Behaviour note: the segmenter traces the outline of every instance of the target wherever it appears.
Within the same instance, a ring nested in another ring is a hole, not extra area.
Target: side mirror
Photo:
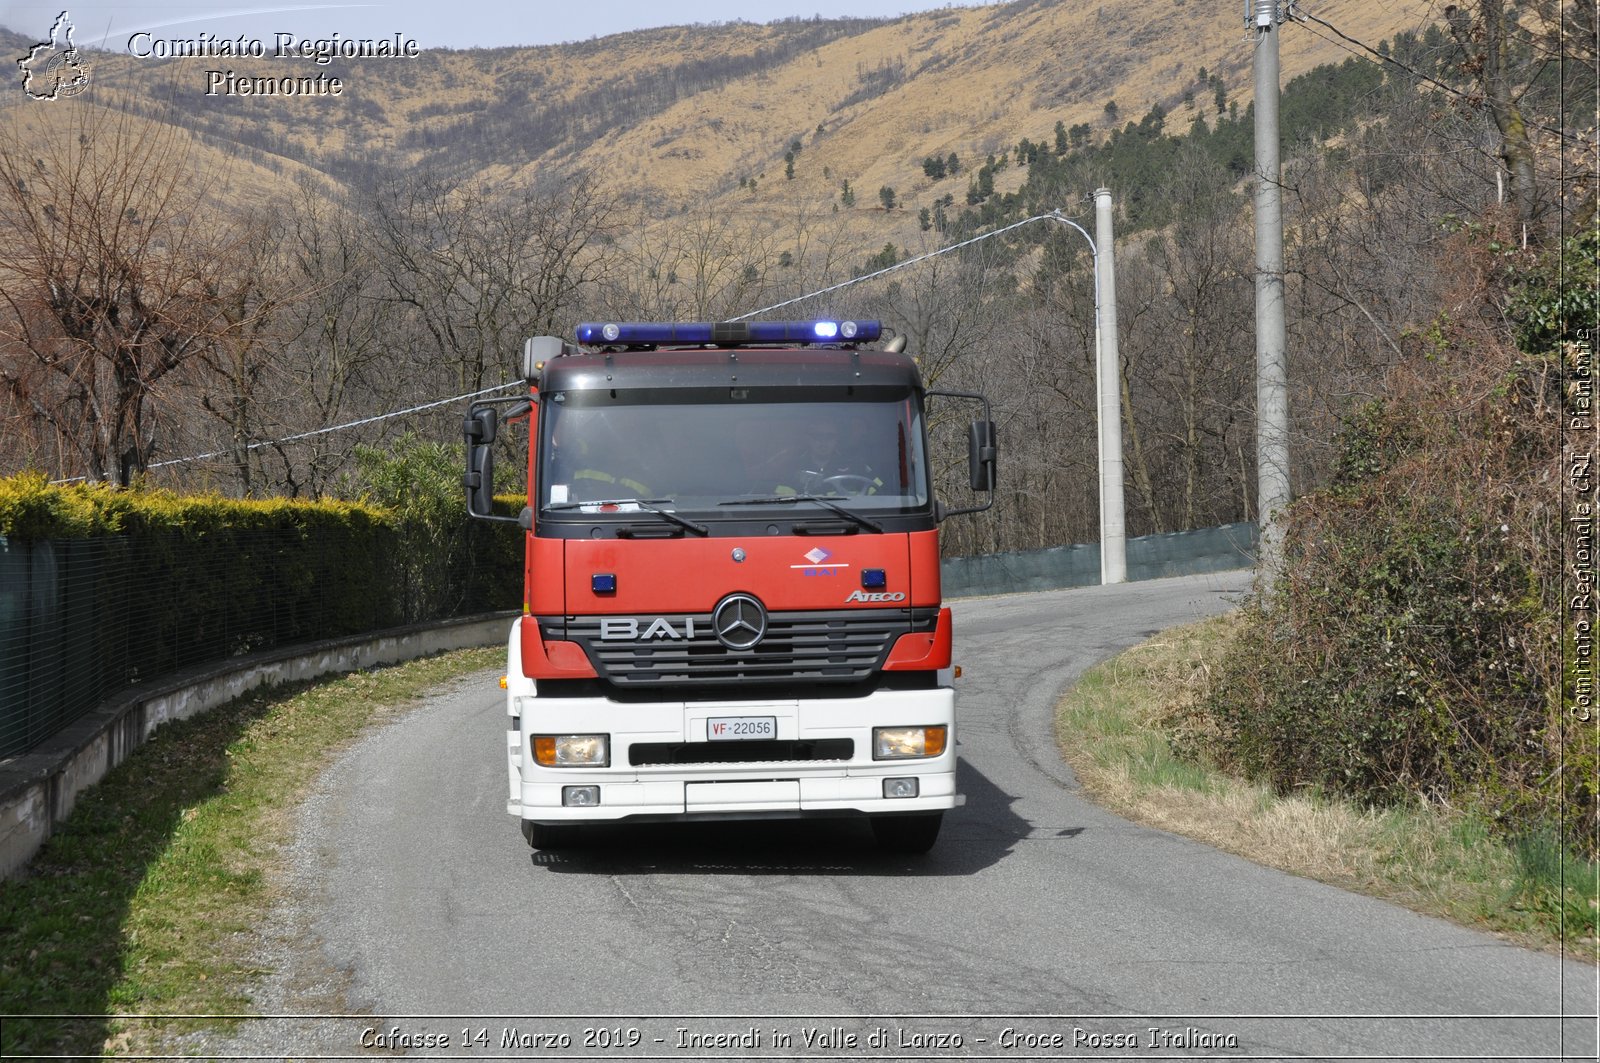
[[[925,392],[928,397],[940,396],[976,402],[982,405],[983,415],[981,419],[972,421],[969,426],[969,483],[974,492],[988,494],[987,500],[981,505],[946,508],[940,502],[936,507],[937,520],[941,520],[953,515],[986,511],[993,506],[997,479],[997,458],[998,454],[997,427],[993,420],[989,402],[983,395],[975,393],[939,390]]]
[[[493,446],[497,431],[497,415],[494,407],[475,407],[464,420],[463,429],[467,445],[467,470],[463,478],[469,515],[476,517],[492,517],[494,484],[494,469]]]
[[[997,482],[997,436],[995,422],[986,420],[972,422],[969,429],[969,467],[971,488],[976,492],[993,492]]]
[[[497,438],[500,416],[494,404],[509,404],[503,418],[509,423],[529,413],[532,404],[528,398],[482,400],[472,405],[463,422],[463,432],[467,446],[466,467],[462,482],[465,489],[468,515],[474,518],[523,524],[527,528],[528,512],[522,518],[497,516],[492,513],[495,487],[493,448]]]

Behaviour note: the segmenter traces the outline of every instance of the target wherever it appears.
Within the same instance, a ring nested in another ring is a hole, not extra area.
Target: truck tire
[[[575,826],[543,824],[522,820],[520,824],[522,833],[525,839],[532,848],[544,850],[562,848],[572,844],[576,836],[577,830]]]
[[[871,817],[871,827],[880,848],[894,853],[919,854],[928,852],[935,842],[941,827],[943,813],[937,811],[929,813],[875,816]]]

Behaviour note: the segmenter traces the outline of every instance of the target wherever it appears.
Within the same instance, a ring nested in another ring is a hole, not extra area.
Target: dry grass
[[[275,896],[274,876],[299,803],[319,772],[371,722],[410,707],[423,691],[504,658],[493,648],[460,651],[314,684],[258,691],[190,720],[170,723],[83,797],[22,875],[0,883],[0,1013],[36,1016],[9,1020],[0,1030],[0,1055],[52,1054],[78,1058],[146,1050],[155,1032],[181,1033],[195,1024],[175,1018],[151,1024],[120,1017],[234,1014],[248,1010],[256,936]]]
[[[1563,950],[1560,924],[1546,905],[1529,903],[1529,889],[1539,889],[1527,857],[1491,836],[1480,822],[1453,810],[1419,807],[1370,810],[1314,792],[1284,796],[1174,754],[1174,743],[1203,724],[1192,708],[1237,628],[1237,617],[1229,616],[1171,630],[1089,671],[1057,706],[1057,730],[1061,751],[1086,790],[1105,806],[1136,822],[1190,837],[1264,865],[1387,900],[1535,947],[1593,961],[1600,957],[1600,940],[1569,935]],[[1581,881],[1584,871],[1577,868],[1568,881]]]
[[[131,129],[143,128],[148,139],[170,134],[169,142],[207,204],[222,212],[234,212],[240,204],[261,204],[288,194],[299,176],[313,174],[304,164],[278,159],[279,173],[242,157],[232,147],[155,120],[133,117],[125,120]],[[68,106],[9,107],[0,121],[0,136],[17,145],[35,145],[61,139],[63,130],[74,131],[80,128],[115,128],[124,121],[120,113],[127,95],[110,86],[86,98],[73,100]],[[98,117],[85,117],[84,109],[98,112]]]
[[[1096,794],[1141,822],[1304,876],[1326,881],[1354,881],[1361,873],[1357,851],[1371,847],[1379,831],[1372,815],[1303,798],[1276,799],[1259,787],[1241,785],[1216,793],[1206,793],[1175,785],[1143,785],[1125,768],[1117,772],[1114,768],[1095,790]]]

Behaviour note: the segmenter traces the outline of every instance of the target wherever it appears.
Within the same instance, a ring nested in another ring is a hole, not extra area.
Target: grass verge
[[[1087,791],[1108,807],[1134,821],[1191,837],[1264,865],[1374,896],[1535,947],[1595,962],[1600,958],[1596,921],[1600,884],[1596,865],[1571,859],[1550,839],[1529,839],[1513,845],[1493,836],[1482,821],[1462,812],[1431,807],[1368,809],[1316,792],[1285,796],[1173,753],[1175,735],[1205,723],[1191,714],[1197,696],[1234,635],[1236,618],[1226,616],[1171,630],[1090,670],[1057,706],[1056,725],[1061,752]]]
[[[0,1014],[83,1017],[7,1019],[0,1034],[0,1056],[35,1054],[85,1056],[138,1052],[154,1031],[125,1015],[208,1015],[248,1013],[253,927],[274,899],[269,875],[290,835],[293,811],[319,772],[370,722],[411,704],[423,691],[464,673],[503,662],[503,649],[485,648],[450,653],[329,681],[263,689],[193,719],[166,725],[80,800],[22,876],[0,884]],[[160,1031],[166,1035],[202,1025],[168,1020]]]

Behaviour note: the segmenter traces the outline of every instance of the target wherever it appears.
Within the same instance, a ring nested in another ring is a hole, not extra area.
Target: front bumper
[[[599,699],[517,698],[512,704],[519,725],[507,735],[512,787],[508,811],[528,821],[551,824],[632,820],[716,819],[890,814],[939,811],[961,804],[956,788],[953,690],[944,687],[928,690],[879,692],[863,698],[628,704]],[[773,716],[780,743],[825,743],[834,751],[847,739],[850,752],[832,759],[693,762],[698,756],[716,757],[737,743],[707,743],[707,722],[716,717]],[[610,767],[551,769],[533,763],[530,736],[559,733],[606,733],[610,739]],[[873,727],[941,725],[951,728],[945,751],[937,757],[893,760],[872,760]],[[656,749],[682,743],[687,763],[635,764],[634,746]],[[600,803],[581,807],[562,804],[564,787],[598,786]],[[885,797],[885,779],[916,779],[916,797]]]

